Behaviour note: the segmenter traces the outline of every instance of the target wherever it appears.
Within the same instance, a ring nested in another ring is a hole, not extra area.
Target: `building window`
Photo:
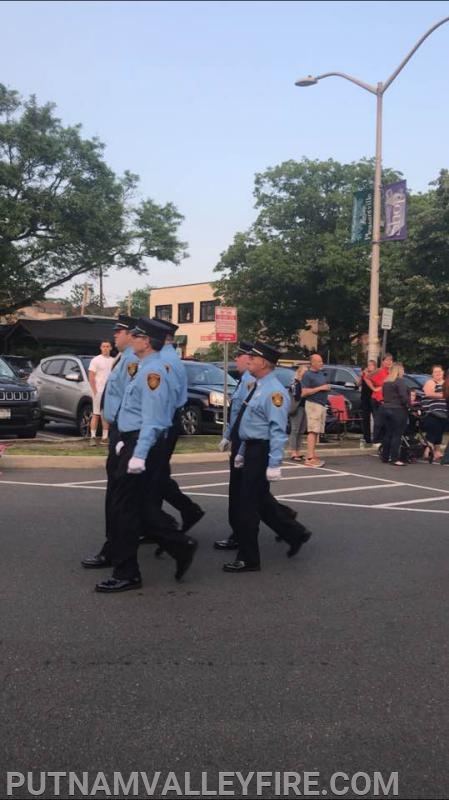
[[[220,304],[218,300],[213,300],[211,301],[204,301],[200,302],[200,322],[215,322],[215,307]]]
[[[163,320],[170,322],[172,321],[172,304],[168,305],[160,305],[155,307],[155,318]]]
[[[189,303],[182,303],[178,304],[178,324],[185,323],[192,323],[194,315],[194,306],[193,301]]]

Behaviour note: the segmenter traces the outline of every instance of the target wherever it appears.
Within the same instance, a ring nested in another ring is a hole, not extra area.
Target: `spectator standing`
[[[109,424],[104,418],[101,411],[101,399],[108,378],[114,364],[114,360],[111,355],[112,344],[108,341],[103,341],[100,346],[100,355],[95,356],[90,362],[88,371],[89,383],[91,388],[93,401],[93,409],[90,427],[91,440],[91,444],[95,446],[98,425],[101,417],[102,421],[102,434],[101,443],[107,445],[108,443]]]
[[[432,460],[440,461],[442,457],[441,444],[444,431],[446,427],[447,419],[447,406],[445,397],[443,392],[444,376],[444,372],[441,365],[433,365],[431,372],[432,377],[425,383],[423,389],[425,397],[422,402],[422,408],[425,415],[423,426],[430,446],[424,452],[424,458],[428,458],[432,454]]]
[[[325,463],[316,456],[316,446],[319,435],[325,431],[326,408],[330,384],[326,382],[326,376],[322,370],[323,360],[319,354],[313,354],[310,360],[310,368],[304,375],[301,382],[302,390],[302,396],[305,401],[305,407],[307,430],[307,455],[304,464],[308,467],[323,467]]]
[[[396,466],[405,466],[405,462],[400,459],[401,438],[407,426],[408,420],[409,393],[407,385],[403,377],[404,369],[402,363],[393,363],[383,384],[383,417],[385,432],[382,445],[382,460]]]
[[[376,360],[370,359],[365,367],[362,371],[360,379],[361,393],[362,432],[363,436],[361,446],[371,447],[372,442],[371,435],[371,422],[372,412],[371,397],[375,387],[371,381],[371,377],[377,370]]]
[[[449,421],[449,370],[447,370],[445,376],[443,387],[443,394],[446,401],[447,418]],[[449,466],[449,441],[444,451],[440,464],[443,466]]]
[[[373,437],[373,442],[380,445],[384,433],[383,410],[383,393],[382,388],[385,381],[389,374],[390,369],[393,363],[393,358],[391,354],[386,353],[382,361],[382,366],[369,378],[374,388],[371,397],[371,404],[374,421]]]
[[[290,409],[289,413],[290,429],[289,443],[290,457],[293,461],[303,461],[303,457],[300,452],[302,435],[306,432],[306,428],[305,401],[302,397],[302,379],[307,370],[307,366],[301,364],[296,370],[292,384],[289,388],[290,400]]]

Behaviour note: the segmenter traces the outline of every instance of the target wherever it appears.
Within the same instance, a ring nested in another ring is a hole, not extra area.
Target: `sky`
[[[104,283],[106,302],[113,305],[131,290],[146,286],[169,286],[213,280],[215,266],[238,232],[247,230],[256,218],[253,193],[255,175],[290,159],[332,159],[347,163],[374,156],[376,100],[373,94],[339,77],[325,78],[309,89],[295,87],[296,78],[338,70],[373,85],[386,80],[430,27],[449,14],[449,2],[417,1],[353,2],[217,1],[141,2],[115,0],[67,2],[5,2],[1,3],[0,81],[26,98],[35,93],[39,103],[53,102],[64,125],[81,124],[83,138],[98,137],[106,146],[104,159],[118,175],[128,169],[140,176],[139,198],[151,197],[158,204],[173,202],[185,218],[178,236],[188,242],[189,257],[179,267],[151,260],[149,274],[141,277],[129,270],[110,272]],[[425,191],[443,167],[449,169],[449,22],[430,35],[384,94],[383,127],[383,165],[402,172],[412,192]],[[69,294],[70,285],[59,288],[59,297]]]

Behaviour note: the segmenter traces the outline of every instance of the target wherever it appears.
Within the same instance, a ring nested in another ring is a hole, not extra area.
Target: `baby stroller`
[[[408,408],[408,422],[407,427],[401,438],[400,460],[406,463],[415,463],[422,458],[426,449],[428,449],[428,462],[432,464],[433,458],[433,447],[429,443],[423,430],[423,426],[424,414],[420,402],[417,401]],[[378,452],[382,459],[382,444]]]

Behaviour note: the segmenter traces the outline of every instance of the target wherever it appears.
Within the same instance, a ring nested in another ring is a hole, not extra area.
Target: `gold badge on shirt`
[[[131,378],[135,376],[138,370],[138,362],[130,362],[127,366],[127,370],[129,375]]]
[[[284,400],[282,393],[278,392],[272,394],[272,402],[274,406],[278,407],[282,407]]]
[[[149,389],[153,391],[159,387],[161,379],[160,375],[157,373],[149,373],[147,376],[147,382]]]

